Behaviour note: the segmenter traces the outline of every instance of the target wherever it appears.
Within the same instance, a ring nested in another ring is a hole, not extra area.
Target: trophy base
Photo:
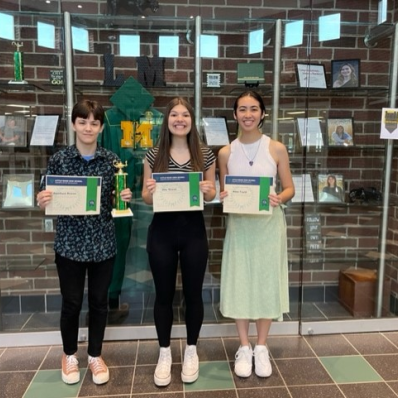
[[[28,84],[28,82],[24,80],[21,81],[11,80],[7,83],[10,84]]]
[[[125,210],[121,210],[113,209],[111,213],[113,218],[124,217],[132,217],[133,215],[133,213],[130,208],[129,208]]]

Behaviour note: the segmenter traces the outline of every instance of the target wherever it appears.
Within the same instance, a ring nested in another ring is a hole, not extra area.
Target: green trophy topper
[[[127,160],[124,164],[121,162],[117,162],[115,159],[114,163],[114,167],[118,169],[118,171],[115,175],[115,207],[112,211],[112,217],[123,217],[134,216],[131,210],[128,206],[126,202],[121,199],[120,195],[121,191],[126,188],[126,181],[127,173],[123,173],[123,168],[127,166]]]
[[[13,55],[14,67],[14,80],[9,81],[9,84],[26,84],[28,83],[24,80],[23,61],[23,54],[20,50],[20,46],[21,48],[23,46],[23,42],[20,43],[16,42],[12,42],[12,45],[16,46],[16,50]]]

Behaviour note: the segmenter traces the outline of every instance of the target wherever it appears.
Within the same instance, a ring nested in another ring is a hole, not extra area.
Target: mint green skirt
[[[235,319],[248,319],[255,320],[264,318],[271,319],[281,319],[283,313],[289,312],[288,271],[287,244],[287,232],[284,212],[281,207],[275,207],[271,216],[244,215],[232,214],[228,215],[226,236],[224,242],[221,273],[220,309],[223,316]]]

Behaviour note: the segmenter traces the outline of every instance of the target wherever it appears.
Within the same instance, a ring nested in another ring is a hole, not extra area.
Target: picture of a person
[[[335,79],[333,83],[333,88],[359,87],[358,86],[358,79],[356,71],[354,67],[351,63],[343,63],[341,66],[336,78]]]
[[[11,116],[6,118],[4,126],[0,127],[0,146],[12,146],[22,144],[23,133],[23,129],[19,126],[15,117]]]
[[[343,125],[337,125],[335,130],[332,134],[331,137],[331,141],[330,143],[334,145],[340,145],[344,146],[353,145],[353,143],[352,136],[346,132]]]
[[[338,185],[337,181],[337,177],[334,175],[328,175],[326,181],[326,186],[323,187],[321,193],[320,191],[320,196],[319,201],[322,202],[344,202],[344,192],[342,188]]]

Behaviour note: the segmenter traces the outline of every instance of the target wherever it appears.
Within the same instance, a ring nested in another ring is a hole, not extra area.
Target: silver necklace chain
[[[256,158],[261,142],[261,137],[258,141],[258,144],[256,149],[254,155],[249,157],[246,151],[245,146],[249,147],[250,145],[250,149],[252,147],[254,143],[252,144],[244,144],[240,141],[239,141],[241,145],[242,150],[249,163],[250,166],[253,166],[255,158]]]

